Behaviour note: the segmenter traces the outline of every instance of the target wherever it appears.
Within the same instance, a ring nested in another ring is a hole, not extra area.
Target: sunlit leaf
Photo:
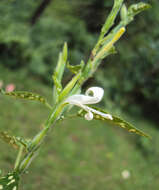
[[[20,175],[16,172],[11,172],[13,173],[8,173],[6,176],[2,177],[0,177],[0,190],[18,190],[19,176]]]
[[[18,98],[30,100],[34,100],[38,101],[42,103],[45,103],[46,101],[41,95],[30,92],[24,91],[15,91],[13,92],[5,92],[5,95],[12,96],[16,98]]]
[[[124,120],[119,117],[115,116],[111,114],[109,115],[111,115],[113,119],[111,120],[101,116],[102,115],[94,114],[93,112],[94,119],[99,120],[101,120],[111,124],[122,128],[127,130],[128,131],[132,133],[135,133],[141,136],[142,136],[150,138],[151,137],[142,131],[138,129],[131,124]],[[82,110],[81,109],[78,113],[78,116],[83,117],[84,117],[84,116],[86,113],[86,111]],[[109,113],[101,109],[94,107],[90,106],[94,109],[99,111],[103,113],[109,114]]]
[[[43,96],[40,95],[35,93],[24,91],[17,91],[9,92],[1,91],[2,94],[5,95],[13,97],[20,99],[22,99],[36,101],[40,102],[47,106],[47,107],[51,108],[51,107]]]

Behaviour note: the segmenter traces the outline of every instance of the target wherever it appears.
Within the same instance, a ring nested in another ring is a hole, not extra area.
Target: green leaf
[[[17,98],[23,99],[32,100],[38,101],[42,103],[45,103],[46,101],[41,95],[30,92],[24,91],[16,91],[12,92],[5,92],[5,95],[11,96]]]
[[[121,20],[125,20],[127,16],[127,8],[125,4],[123,4],[122,9],[121,7],[120,14]]]
[[[113,25],[117,16],[118,13],[122,5],[123,1],[124,0],[114,0],[114,4],[112,9],[107,19],[106,20],[106,21],[101,30],[101,33],[104,34],[103,36],[106,34]]]
[[[67,60],[68,54],[68,49],[66,41],[64,44],[62,56],[63,56],[63,60],[66,64]]]
[[[131,22],[133,20],[134,16],[145,10],[149,8],[150,8],[152,7],[148,4],[143,2],[139,2],[141,3],[134,4],[129,7],[128,10],[127,14],[128,18],[128,22]]]
[[[101,116],[101,115],[93,113],[94,117],[94,119],[99,120],[101,120],[111,124],[122,128],[127,130],[128,131],[132,133],[135,133],[141,136],[147,137],[149,138],[151,137],[142,131],[138,129],[131,124],[124,120],[118,117],[111,114],[110,115],[112,116],[113,120],[111,120]],[[78,116],[83,117],[84,117],[84,116],[86,113],[86,111],[82,110],[81,109],[78,113]],[[109,113],[101,109],[95,107],[89,106],[90,107],[94,109],[103,113],[109,114]]]
[[[53,75],[57,78],[57,81],[58,79],[60,83],[61,82],[63,75],[66,63],[67,63],[67,59],[68,53],[67,43],[64,43],[63,51],[61,52],[60,52],[56,68],[55,67],[55,71]]]
[[[54,102],[56,102],[58,97],[62,90],[62,85],[61,83],[65,67],[67,62],[68,52],[67,43],[64,43],[63,51],[61,52],[60,52],[56,68],[55,69],[54,74],[52,76],[53,82],[54,82],[53,97]]]
[[[81,72],[80,72],[74,76],[70,82],[68,82],[68,83],[63,90],[59,96],[59,101],[60,101],[68,95],[71,90],[72,90],[74,86],[81,76]]]
[[[99,49],[101,45],[101,43],[104,37],[108,32],[113,25],[114,25],[116,17],[117,17],[119,11],[120,11],[123,1],[124,0],[114,0],[114,4],[112,9],[105,22],[101,30],[101,32],[99,38],[99,39],[92,52],[93,57],[97,55],[96,54]]]
[[[113,45],[109,51],[104,52],[102,57],[100,58],[103,59],[109,55],[112,54],[116,54],[117,52],[114,45]]]
[[[82,62],[78,65],[70,65],[68,61],[67,63],[67,67],[72,73],[76,74],[80,72],[81,70],[82,72],[82,68],[83,69],[85,64],[83,60],[80,61]]]
[[[0,177],[0,190],[18,190],[19,178],[19,174],[16,172],[11,172],[13,173],[8,173],[6,176],[2,177]]]
[[[104,41],[104,39],[101,41],[104,45],[103,46],[99,51],[95,57],[94,60],[95,63],[99,61],[98,60],[105,58],[106,56],[110,54],[109,51],[112,52],[110,51],[114,46],[114,45],[120,38],[124,33],[125,31],[125,27],[120,27],[117,31],[117,32],[110,34],[111,35],[107,37],[109,38],[106,37]]]
[[[5,142],[13,147],[13,148],[17,149],[21,146],[19,145],[23,145],[27,150],[29,143],[29,142],[23,138],[21,137],[19,137],[11,136],[8,132],[4,131],[5,132],[1,131],[0,132],[0,138]]]
[[[62,87],[61,83],[54,74],[52,77],[54,82],[54,84],[56,88],[57,93],[60,94],[61,90],[62,92]]]
[[[67,43],[64,43],[63,51],[61,52],[60,52],[58,61],[54,74],[56,78],[57,76],[57,80],[59,80],[61,82],[63,75],[66,63],[67,63],[67,59],[68,53]]]
[[[23,145],[25,148],[27,150],[30,144],[30,140],[27,140],[21,137],[15,137],[16,142],[19,146]]]
[[[21,99],[31,100],[34,101],[38,101],[42,103],[48,107],[51,108],[51,107],[48,103],[45,98],[38,94],[30,92],[24,91],[17,91],[9,92],[1,91],[2,94],[5,95]]]
[[[15,136],[12,136],[7,133],[8,132],[2,132],[1,130],[0,134],[0,138],[5,142],[12,146],[13,148],[18,149],[19,147],[16,141],[16,140]]]

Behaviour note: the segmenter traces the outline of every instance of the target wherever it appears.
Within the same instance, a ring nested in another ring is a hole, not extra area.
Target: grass
[[[97,121],[86,121],[80,118],[70,119],[63,120],[57,124],[55,128],[51,131],[41,149],[39,155],[30,167],[27,173],[23,176],[20,189],[39,190],[37,189],[54,190],[82,190],[147,190],[151,189],[155,190],[159,189],[159,177],[158,162],[159,151],[158,147],[159,143],[159,132],[155,125],[142,118],[132,118],[132,116],[125,115],[129,120],[133,122],[136,126],[145,130],[152,136],[152,140],[145,139],[145,138],[130,134],[122,129],[108,126],[104,123]],[[0,96],[0,129],[7,131],[18,136],[24,136],[31,139],[35,133],[40,129],[41,125],[46,119],[48,112],[47,108],[39,103],[28,101],[15,100],[9,97]],[[24,71],[13,73],[6,69],[0,67],[0,78],[3,79],[6,84],[12,82],[16,84],[18,90],[28,90],[39,93],[48,97],[51,102],[52,89],[43,85],[33,78],[28,78]],[[17,152],[2,141],[0,141],[0,169],[4,173],[12,169],[14,165],[14,160]],[[127,179],[123,179],[121,174],[123,170],[128,170],[131,176]]]

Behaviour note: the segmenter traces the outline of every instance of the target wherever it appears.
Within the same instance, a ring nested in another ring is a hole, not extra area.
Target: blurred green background
[[[34,161],[27,173],[23,177],[20,189],[39,190],[37,189],[53,190],[58,189],[63,190],[98,190],[147,190],[151,189],[155,190],[159,189],[159,130],[158,123],[159,101],[158,102],[159,93],[159,1],[155,0],[147,1],[152,5],[151,9],[140,14],[127,28],[127,32],[120,40],[117,44],[118,54],[112,55],[103,61],[95,76],[85,83],[83,90],[91,86],[97,85],[103,87],[105,91],[105,95],[101,107],[105,108],[111,112],[121,116],[131,122],[137,127],[143,130],[152,136],[152,141],[139,136],[130,134],[122,129],[108,126],[104,123],[93,121],[86,121],[82,119],[68,119],[61,122],[51,131],[45,143],[42,147],[39,157]],[[23,0],[6,0],[0,2],[0,81],[3,81],[3,86],[12,83],[16,86],[16,90],[26,90],[39,93],[47,97],[52,102],[52,81],[51,76],[64,41],[68,42],[69,52],[69,59],[71,64],[78,64],[81,59],[87,60],[91,50],[97,39],[100,29],[112,7],[113,0],[86,0],[82,1],[76,0]],[[35,133],[39,131],[48,114],[48,110],[42,105],[37,103],[15,100],[8,97],[0,96],[0,130],[5,130],[18,136],[24,136],[31,139]],[[0,140],[0,168],[4,174],[13,167],[15,157],[17,152]],[[70,72],[66,71],[63,85],[71,78]],[[126,5],[139,2],[138,0],[125,0]],[[129,175],[125,178],[123,172],[126,171]]]

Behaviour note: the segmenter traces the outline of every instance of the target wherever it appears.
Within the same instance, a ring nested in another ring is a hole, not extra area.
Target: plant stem
[[[28,151],[24,157],[24,158],[20,163],[20,165],[18,161],[18,167],[19,173],[23,173],[28,167],[33,160],[36,156],[38,151],[41,144],[44,140],[48,132],[52,125],[53,123],[54,125],[56,121],[60,116],[62,112],[64,107],[66,104],[63,103],[59,104],[52,109],[51,113],[48,118],[46,122],[45,123],[44,127],[32,140],[29,147],[28,146]]]
[[[19,149],[19,150],[15,163],[14,170],[17,170],[18,167],[20,162],[23,151],[24,147],[22,144]]]

